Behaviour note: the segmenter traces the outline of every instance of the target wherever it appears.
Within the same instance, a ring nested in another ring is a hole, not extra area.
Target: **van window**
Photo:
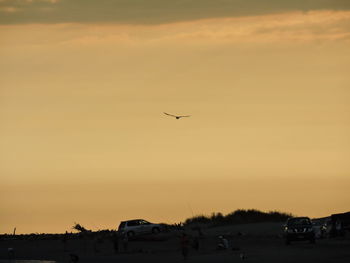
[[[129,221],[128,224],[128,226],[138,226],[139,225],[139,221],[137,220],[132,220],[134,221]]]
[[[121,229],[125,228],[126,222],[121,222],[118,229],[120,230]]]

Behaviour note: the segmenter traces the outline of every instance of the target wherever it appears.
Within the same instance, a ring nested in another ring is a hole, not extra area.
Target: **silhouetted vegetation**
[[[198,225],[202,224],[210,227],[215,226],[235,224],[253,223],[264,222],[279,222],[286,221],[288,218],[293,216],[292,214],[275,211],[265,212],[253,209],[246,210],[240,209],[225,215],[218,213],[213,213],[208,216],[204,215],[200,215],[187,219],[183,223],[171,225],[163,224],[164,231],[176,230],[183,229],[184,225],[189,225],[194,224]],[[0,240],[10,240],[14,239],[25,240],[35,240],[58,239],[62,239],[66,238],[70,239],[93,238],[99,237],[110,238],[118,231],[115,229],[107,229],[94,231],[87,229],[80,224],[76,223],[71,227],[79,233],[66,232],[65,234],[49,234],[43,233],[19,234],[0,234]]]
[[[292,214],[274,211],[267,212],[263,212],[258,210],[252,209],[246,210],[240,209],[225,215],[221,213],[214,213],[209,216],[201,215],[190,218],[185,221],[185,225],[192,224],[207,224],[215,226],[215,225],[236,224],[248,223],[269,222],[281,222],[286,220],[290,217],[292,217]]]
[[[72,229],[77,230],[77,231],[82,233],[86,232],[90,232],[92,231],[88,230],[81,225],[77,223],[75,223],[73,227],[72,228]]]

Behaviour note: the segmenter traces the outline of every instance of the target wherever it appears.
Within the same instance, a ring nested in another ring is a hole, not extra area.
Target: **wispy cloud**
[[[12,6],[2,6],[4,7],[0,7],[0,12],[8,13],[12,13],[20,11],[20,9]]]
[[[50,3],[55,4],[59,2],[61,0],[0,0],[0,3],[10,3],[16,5],[30,4],[35,3]]]
[[[116,0],[112,1],[108,0],[38,0],[0,0],[0,24],[7,24],[36,23],[108,23],[131,24],[158,24],[185,21],[191,21],[201,19],[210,19],[217,18],[262,15],[285,12],[319,10],[350,10],[350,1],[338,0],[286,0],[282,1],[268,0],[173,0]],[[6,12],[4,8],[8,6],[22,10],[21,14],[14,12]],[[49,14],[43,11],[49,7],[53,8]]]
[[[58,50],[78,50],[87,48],[93,50],[109,50],[113,51],[126,49],[145,50],[151,50],[169,48],[189,47],[195,50],[202,47],[215,48],[222,47],[223,49],[237,47],[265,46],[284,47],[297,44],[301,46],[305,44],[328,45],[339,44],[347,47],[350,43],[350,11],[315,11],[313,12],[291,12],[279,14],[231,18],[208,19],[157,25],[139,25],[99,24],[66,23],[58,24],[0,25],[0,32],[1,38],[0,45],[1,55],[7,56],[7,50],[16,50],[20,52],[33,50],[37,52],[49,49]]]
[[[79,24],[34,25],[0,26],[4,36],[15,28],[28,32],[34,27],[37,37],[18,41],[19,37],[15,37],[14,41],[26,44],[31,40],[33,45],[51,42],[47,35],[53,36],[51,45],[80,46],[116,45],[123,44],[130,46],[137,45],[150,46],[168,44],[197,44],[202,45],[238,43],[298,43],[321,41],[350,41],[350,11],[314,11],[312,12],[292,12],[280,14],[229,18],[208,19],[157,25],[126,25],[104,24],[93,25]]]

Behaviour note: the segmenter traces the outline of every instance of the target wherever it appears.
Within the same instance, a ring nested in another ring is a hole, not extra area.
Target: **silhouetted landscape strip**
[[[294,215],[287,213],[275,211],[265,212],[253,209],[243,210],[245,209],[239,209],[226,215],[224,215],[221,213],[213,213],[209,216],[201,215],[192,217],[185,220],[185,224],[209,224],[214,226],[221,225],[238,224],[247,223],[270,222],[278,222],[285,221]]]

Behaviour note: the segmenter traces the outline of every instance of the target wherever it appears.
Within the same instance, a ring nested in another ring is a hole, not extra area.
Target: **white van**
[[[135,220],[122,221],[119,226],[118,231],[123,234],[127,234],[128,237],[132,237],[139,234],[152,234],[150,233],[156,234],[160,232],[161,230],[161,225],[148,222],[148,221],[141,219],[133,219]]]

